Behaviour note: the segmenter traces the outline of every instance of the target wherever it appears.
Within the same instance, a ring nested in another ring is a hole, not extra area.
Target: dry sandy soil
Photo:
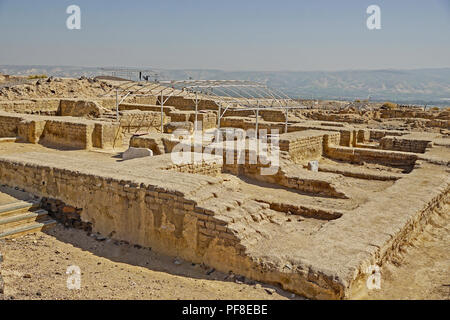
[[[224,274],[202,266],[155,253],[150,249],[137,247],[108,239],[101,241],[83,231],[65,228],[59,224],[54,229],[12,240],[0,240],[1,248],[5,258],[2,268],[2,274],[5,284],[5,299],[293,299],[300,298],[278,288],[258,283],[232,275]],[[72,265],[78,265],[81,270],[81,290],[68,290],[66,269]]]
[[[406,246],[400,256],[396,257],[393,261],[383,267],[382,271],[381,290],[372,290],[369,294],[369,299],[443,299],[450,300],[450,252],[449,248],[450,240],[450,205],[448,202],[440,211],[440,216],[434,216],[423,232],[410,245]]]

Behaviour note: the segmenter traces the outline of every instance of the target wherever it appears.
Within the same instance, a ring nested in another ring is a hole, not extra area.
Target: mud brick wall
[[[402,131],[390,130],[369,130],[370,140],[378,141],[379,140],[384,137],[388,135],[391,136],[400,136],[405,134],[406,133]]]
[[[195,110],[195,103],[194,99],[187,98],[180,96],[173,96],[168,98],[164,98],[164,105],[176,107],[174,108],[181,110],[190,111]],[[218,110],[217,104],[212,100],[207,100],[203,99],[199,100],[198,107],[199,110]],[[160,105],[160,96],[155,104]]]
[[[414,118],[433,119],[437,114],[432,113],[418,110],[416,110],[409,108],[404,109],[384,110],[380,110],[380,114],[381,118]]]
[[[362,130],[358,130],[357,135],[357,142],[364,143],[364,142],[368,142],[370,139],[370,131],[365,129],[360,129]]]
[[[31,100],[7,101],[0,101],[0,110],[8,112],[11,112],[27,114],[37,114],[52,115],[56,115],[59,105],[59,99],[35,99]]]
[[[161,106],[155,105],[134,104],[128,103],[121,103],[119,107],[119,111],[126,111],[133,110],[148,111],[161,112]],[[178,110],[174,107],[168,106],[163,106],[163,111],[166,115],[170,115],[172,112],[176,112]]]
[[[323,138],[324,134],[315,132],[305,131],[295,132],[280,135],[279,147],[281,151],[285,151],[289,154],[292,161],[297,162],[304,160],[310,160],[317,159],[321,157],[323,152]]]
[[[99,122],[95,124],[94,129],[92,137],[92,143],[93,147],[105,149],[103,148],[115,148],[123,146],[123,134],[122,129],[119,124],[115,123],[107,123]]]
[[[266,110],[261,110],[260,109],[259,114],[265,121],[276,122],[285,122],[286,120],[286,114],[284,110],[274,109],[268,109]]]
[[[0,137],[17,137],[18,135],[18,128],[19,124],[22,120],[21,116],[16,116],[16,117],[9,115],[2,115],[0,112]]]
[[[88,100],[68,99],[61,99],[60,104],[58,110],[58,116],[68,116],[79,117],[98,118],[108,110],[102,107],[95,101]]]
[[[380,148],[384,150],[392,150],[408,152],[419,153],[425,153],[428,148],[432,147],[432,141],[428,140],[410,139],[387,136],[382,138],[380,142]]]
[[[201,121],[202,123],[202,130],[206,130],[214,128],[218,127],[217,126],[217,117],[215,113],[211,112],[199,112],[197,115],[197,121]],[[190,115],[189,121],[191,122],[195,122],[195,113],[194,113]]]
[[[152,105],[156,105],[157,98],[153,96],[147,96],[143,97],[135,96],[130,96],[125,99],[124,104],[131,104]],[[116,108],[116,101],[115,97],[113,98],[104,98],[96,100],[103,106],[103,107],[111,110],[115,110]]]
[[[244,130],[255,129],[255,123],[254,119],[250,119],[241,117],[225,117],[221,119],[221,128],[228,127],[239,128]],[[266,129],[269,134],[273,130],[278,130],[278,133],[284,133],[285,125],[284,123],[268,122],[259,122],[259,130]],[[293,127],[288,127],[289,132],[294,131],[298,131],[302,129],[300,129]]]
[[[148,135],[142,136],[133,136],[130,140],[130,146],[138,148],[146,148],[152,150],[155,155],[158,155],[172,152],[173,148],[180,142],[172,140],[172,134],[153,133]]]
[[[78,149],[91,149],[93,145],[92,142],[92,137],[94,129],[94,123],[72,122],[53,120],[47,120],[43,134],[41,138],[41,143],[52,145]]]
[[[172,164],[163,170],[170,170],[178,172],[207,175],[210,176],[217,176],[221,174],[223,165],[222,157],[218,157],[212,160],[195,161],[191,163],[183,164]]]
[[[433,119],[428,121],[427,121],[425,125],[428,127],[434,127],[446,129],[450,130],[450,120],[445,120]]]
[[[372,149],[353,148],[345,147],[332,147],[332,146],[328,148],[326,155],[331,158],[339,160],[354,162],[358,163],[364,161],[377,163],[396,166],[410,166],[414,165],[418,157],[416,155],[397,151],[378,150]]]
[[[227,222],[214,217],[216,207],[211,208],[197,203],[198,199],[194,200],[190,199],[180,192],[156,185],[124,180],[98,174],[91,174],[48,166],[4,160],[0,160],[0,173],[1,181],[11,186],[20,186],[29,192],[43,197],[57,199],[70,206],[82,209],[81,218],[84,223],[90,223],[94,232],[147,247],[151,247],[160,252],[195,262],[202,262],[202,255],[211,241],[219,241],[221,245],[230,246],[237,252],[242,249],[233,233],[225,227]],[[173,174],[180,173],[166,173],[168,179]],[[211,176],[207,179],[216,179]]]
[[[120,125],[126,130],[131,131],[131,129],[140,129],[144,130],[147,128],[153,128],[160,129],[161,125],[161,113],[152,111],[121,111]],[[171,121],[170,117],[164,114],[163,117],[163,125]]]
[[[341,138],[340,139],[341,133],[339,132],[326,132],[323,137],[323,150],[322,154],[326,154],[328,148],[334,146],[339,146]]]
[[[252,110],[241,110],[237,108],[228,108],[224,115],[226,117],[234,117],[232,116],[239,117],[243,117],[254,116],[255,114],[256,113]]]
[[[352,130],[341,130],[340,133],[340,143],[338,143],[342,146],[345,146],[350,147],[354,145],[355,136],[355,132]]]
[[[169,114],[172,122],[183,122],[190,121],[191,114],[193,114],[193,112],[191,111],[174,111]]]
[[[340,114],[330,113],[322,111],[318,112],[317,110],[312,110],[314,111],[306,111],[301,113],[306,116],[308,119],[324,121],[338,122],[357,123],[367,123],[368,119],[363,118],[359,115],[355,114]]]
[[[19,123],[18,130],[18,135],[21,141],[24,142],[35,143],[39,143],[45,129],[46,121],[44,120],[40,120],[24,119]]]

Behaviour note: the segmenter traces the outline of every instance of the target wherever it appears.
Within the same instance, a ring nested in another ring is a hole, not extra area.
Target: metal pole
[[[194,130],[196,133],[197,129],[198,109],[198,94],[196,91],[195,100],[195,117]]]
[[[163,91],[161,91],[161,135],[163,132],[163,108],[164,104],[163,95]]]
[[[119,121],[119,109],[118,94],[118,90],[116,87],[116,120]]]
[[[256,132],[256,138],[258,138],[259,134],[258,136],[258,131],[259,123],[258,125],[259,110],[259,106],[257,110],[256,108],[256,126],[255,124]]]
[[[285,133],[289,132],[288,131],[288,108],[286,105],[285,118]]]
[[[219,103],[218,118],[218,129],[220,129],[221,123],[220,124],[221,120],[221,104],[219,101],[218,105]]]

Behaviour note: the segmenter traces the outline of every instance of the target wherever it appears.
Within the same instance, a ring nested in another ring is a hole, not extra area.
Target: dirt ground
[[[0,247],[4,257],[1,271],[4,281],[5,299],[180,299],[302,299],[278,288],[239,277],[218,272],[200,265],[191,263],[155,253],[150,249],[137,247],[108,239],[101,241],[83,231],[65,228],[59,224],[54,229],[12,240],[0,240]],[[67,268],[73,264],[81,268],[81,290],[67,290]]]
[[[383,267],[381,273],[381,290],[370,290],[368,299],[429,299],[450,300],[450,204],[448,203],[439,210],[440,215],[435,215],[425,229],[412,243],[405,247],[402,253],[393,261]]]

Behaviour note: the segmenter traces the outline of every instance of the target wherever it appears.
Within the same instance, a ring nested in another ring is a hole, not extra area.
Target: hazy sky
[[[37,1],[11,0],[0,0],[0,64],[72,65],[77,66],[141,66],[176,69],[196,68],[234,70],[256,70],[261,71],[288,70],[297,71],[320,70],[444,67],[450,67],[450,0],[328,0],[277,0],[177,0],[125,0],[41,0]],[[81,7],[81,30],[67,30],[66,25],[66,9],[71,3]],[[377,4],[381,9],[381,30],[368,30],[366,26],[367,6]]]

